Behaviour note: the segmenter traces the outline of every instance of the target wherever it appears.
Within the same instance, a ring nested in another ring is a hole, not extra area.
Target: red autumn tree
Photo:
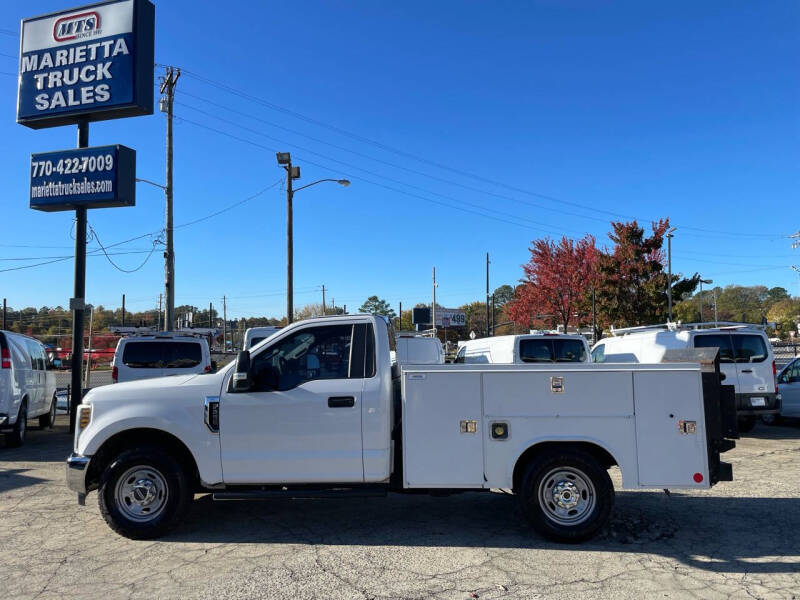
[[[509,317],[520,327],[530,327],[540,323],[548,323],[552,326],[559,324],[566,328],[572,322],[579,322],[589,315],[591,307],[588,301],[595,279],[598,253],[593,236],[588,235],[577,241],[563,237],[558,243],[548,238],[535,240],[530,250],[530,261],[523,266],[525,276],[516,290],[514,299],[510,302],[507,309]]]

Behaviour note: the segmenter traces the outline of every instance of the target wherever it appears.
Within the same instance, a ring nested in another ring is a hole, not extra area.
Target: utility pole
[[[325,316],[326,314],[326,302],[325,295],[326,289],[324,283],[322,286],[322,315]]]
[[[73,296],[70,300],[70,308],[73,312],[72,340],[71,381],[70,416],[70,432],[74,432],[76,423],[77,407],[82,401],[82,367],[84,342],[83,337],[85,314],[86,247],[87,215],[87,209],[84,205],[75,208],[75,244],[74,287]],[[89,146],[89,121],[83,117],[78,123],[77,132],[77,148],[85,148]]]
[[[487,251],[486,256],[486,325],[487,337],[491,336],[490,335],[489,330],[490,325],[489,312],[490,311],[489,304],[489,268],[490,262],[489,258],[489,254]]]
[[[157,330],[161,330],[162,307],[162,294],[159,294],[159,304],[158,313],[157,326]]]
[[[7,330],[7,301],[5,297],[3,300],[2,327],[3,330]]]
[[[593,344],[597,342],[597,333],[596,310],[596,291],[594,287],[592,289],[592,342]]]
[[[164,95],[161,106],[162,112],[166,109],[167,119],[166,142],[166,181],[165,185],[166,207],[166,215],[165,238],[166,248],[164,253],[165,263],[165,285],[166,309],[164,323],[164,330],[169,331],[174,325],[175,291],[175,262],[173,230],[173,107],[175,86],[180,76],[180,70],[168,66],[159,91]]]
[[[287,173],[287,183],[286,187],[287,199],[287,325],[293,323],[293,196],[294,192],[293,187],[293,180],[300,178],[300,167],[292,166],[290,153],[278,153],[278,161],[285,169]]]
[[[433,270],[433,292],[432,315],[432,326],[434,337],[436,334],[436,286],[437,288],[436,279],[436,270],[434,265]]]
[[[209,328],[213,328],[213,303],[209,302]]]
[[[124,328],[125,324],[125,294],[122,294],[122,320],[121,324]]]
[[[491,297],[491,335],[494,336],[495,334],[495,297],[494,292]]]
[[[227,326],[226,305],[226,296],[223,296],[223,352],[227,352]]]
[[[676,230],[673,226],[667,233],[666,235],[668,243],[668,280],[667,284],[668,306],[668,322],[672,322],[672,280],[671,257],[671,241]]]
[[[399,323],[398,330],[402,330],[402,302],[399,302]]]

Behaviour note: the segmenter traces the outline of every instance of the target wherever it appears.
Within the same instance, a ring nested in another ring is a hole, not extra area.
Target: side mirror
[[[238,353],[235,363],[234,373],[232,379],[231,390],[234,392],[248,392],[252,387],[252,383],[250,371],[251,360],[249,351],[245,350]]]
[[[210,363],[211,370],[212,372],[216,372],[218,368],[218,364],[216,360],[211,360]]]
[[[721,372],[720,373],[720,381],[724,381],[726,378],[726,374]]]

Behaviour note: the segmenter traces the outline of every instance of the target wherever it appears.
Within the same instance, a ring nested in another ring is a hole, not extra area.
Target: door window
[[[600,363],[605,362],[605,349],[604,344],[600,344],[593,349],[591,354],[592,356],[592,361],[595,363]]]
[[[800,360],[796,360],[788,366],[782,375],[779,383],[795,383],[800,382]]]
[[[765,361],[768,354],[766,346],[762,337],[758,335],[736,334],[732,336],[735,355],[735,361],[738,363],[756,363]]]
[[[363,370],[357,374],[351,374],[351,344],[353,332],[353,325],[335,325],[318,327],[306,328],[278,341],[253,357],[251,370],[253,375],[254,391],[265,391],[275,389],[283,391],[292,389],[308,381],[319,379],[343,379],[363,376]]]
[[[729,334],[708,334],[706,335],[699,335],[694,337],[694,347],[699,348],[714,347],[719,348],[719,357],[721,363],[734,363],[734,354]]]
[[[465,363],[466,346],[462,346],[458,351],[455,358],[454,363]]]

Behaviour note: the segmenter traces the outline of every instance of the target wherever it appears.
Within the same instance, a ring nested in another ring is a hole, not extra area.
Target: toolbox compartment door
[[[671,370],[634,372],[634,393],[639,473],[640,486],[665,488],[674,487],[709,487],[707,460],[706,429],[700,370]],[[697,473],[701,478],[699,482],[695,478]]]
[[[479,488],[483,486],[484,478],[481,383],[481,374],[472,372],[425,372],[403,371],[403,439],[404,487],[413,488]]]

